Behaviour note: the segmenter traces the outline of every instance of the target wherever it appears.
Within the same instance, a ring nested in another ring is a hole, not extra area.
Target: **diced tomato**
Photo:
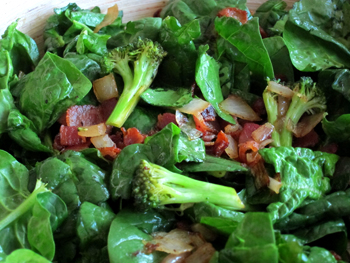
[[[145,138],[146,138],[146,135],[141,134],[141,133],[137,128],[133,127],[134,128],[130,128],[127,130],[124,128],[121,129],[123,133],[124,138],[123,139],[124,145],[127,146],[132,144],[143,143]]]
[[[220,157],[228,146],[229,144],[228,138],[227,138],[226,134],[222,131],[220,131],[217,136],[217,138],[214,144],[213,149],[213,154],[218,157]]]
[[[317,133],[313,130],[311,130],[308,134],[300,138],[295,138],[293,142],[293,146],[296,147],[300,147],[307,148],[314,147],[319,141],[319,137]]]
[[[60,145],[65,146],[72,146],[81,144],[86,142],[86,140],[85,138],[78,135],[78,131],[76,126],[67,126],[61,125],[60,130]]]
[[[104,101],[101,103],[100,108],[103,118],[104,123],[107,120],[113,111],[117,103],[117,99],[115,98],[111,98],[111,99]]]
[[[253,123],[246,123],[243,125],[243,129],[241,133],[240,132],[239,140],[239,144],[241,144],[251,140],[253,140],[252,135],[251,137],[252,132],[259,128],[260,126],[260,125]]]
[[[224,17],[222,16],[230,17],[234,18],[241,22],[243,24],[245,24],[248,20],[248,13],[245,11],[237,8],[231,7],[227,7],[229,8],[225,8],[219,11],[217,15],[219,17]]]
[[[172,122],[173,123],[176,125],[177,125],[175,114],[169,113],[165,113],[163,114],[159,114],[158,117],[157,128],[161,130],[162,129],[167,125]]]
[[[100,108],[92,105],[84,105],[80,106],[76,105],[71,107],[67,110],[66,121],[68,126],[78,126],[76,127],[85,126],[89,126],[97,124],[104,122],[102,114]]]
[[[121,151],[122,150],[118,148],[114,146],[115,147],[108,147],[100,148],[98,149],[104,157],[110,157],[111,159],[115,159]]]
[[[205,109],[201,114],[205,122],[211,121],[215,121],[216,117],[216,114],[214,109],[211,105]]]
[[[117,134],[111,135],[110,136],[111,140],[115,143],[117,148],[123,149],[125,147],[123,139],[123,133],[119,131],[117,132],[115,133]]]

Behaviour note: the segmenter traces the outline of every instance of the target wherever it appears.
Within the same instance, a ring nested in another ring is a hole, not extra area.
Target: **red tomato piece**
[[[219,11],[217,15],[219,17],[224,17],[222,16],[230,17],[234,18],[241,22],[243,24],[245,24],[248,20],[248,14],[246,11],[236,8],[232,7],[228,7]]]

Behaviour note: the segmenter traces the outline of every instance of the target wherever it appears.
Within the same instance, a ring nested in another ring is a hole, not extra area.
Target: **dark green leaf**
[[[48,263],[52,262],[50,261],[36,253],[31,250],[22,248],[24,249],[18,249],[13,252],[8,256],[4,262],[5,263]]]
[[[328,121],[325,117],[322,122],[322,126],[324,131],[333,141],[342,142],[350,142],[350,114],[346,114],[339,116],[336,120],[332,121]]]
[[[124,128],[127,129],[134,127],[138,129],[141,133],[146,134],[147,134],[154,129],[158,121],[157,116],[160,113],[150,107],[144,108],[146,107],[137,106],[136,107],[124,124]]]
[[[183,88],[179,88],[175,90],[171,89],[157,88],[155,89],[149,89],[142,93],[141,98],[146,102],[149,104],[156,106],[165,107],[170,107],[179,108],[189,103],[192,99],[192,95],[190,90],[188,89]]]

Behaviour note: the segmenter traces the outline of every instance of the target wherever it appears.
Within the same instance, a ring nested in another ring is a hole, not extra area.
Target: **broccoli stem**
[[[148,203],[152,207],[157,207],[172,204],[199,203],[207,201],[216,205],[232,210],[243,209],[244,205],[233,188],[196,180],[180,174],[174,173],[158,165],[142,160],[138,171],[134,181],[134,194],[136,203]]]
[[[281,146],[280,137],[279,131],[276,128],[276,124],[278,117],[278,106],[276,98],[277,97],[267,90],[266,89],[263,93],[263,98],[267,113],[268,117],[268,122],[275,126],[275,128],[270,137],[274,140],[271,144],[272,146],[277,147]]]

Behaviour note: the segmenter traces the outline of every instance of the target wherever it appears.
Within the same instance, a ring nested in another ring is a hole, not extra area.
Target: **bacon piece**
[[[115,98],[111,98],[111,99],[104,101],[101,103],[100,108],[102,116],[104,122],[107,121],[107,120],[113,111],[117,103],[117,99]]]
[[[65,148],[62,144],[61,146],[60,139],[60,134],[57,134],[54,139],[53,144],[53,148],[59,151],[65,150],[63,149]]]
[[[247,141],[238,145],[239,147],[239,157],[241,162],[246,163],[247,163],[247,158],[246,154],[251,151],[253,152],[257,152],[259,149],[259,143],[258,143],[253,140],[248,140],[250,141]]]
[[[253,140],[252,136],[251,136],[253,131],[254,131],[260,127],[260,125],[253,123],[245,123],[243,127],[243,129],[241,133],[240,132],[239,140],[239,144],[242,144],[248,141]]]
[[[211,121],[215,121],[216,117],[216,114],[214,109],[212,105],[211,105],[205,109],[201,114],[205,122]]]
[[[126,128],[121,128],[124,137],[123,140],[125,146],[131,145],[132,144],[143,143],[145,138],[146,138],[146,135],[141,134],[141,133],[138,129],[133,127],[134,128],[130,128],[127,130],[124,129]]]
[[[78,131],[76,126],[67,126],[61,125],[60,130],[60,145],[65,146],[73,146],[81,144],[86,142],[86,140],[85,138],[78,135]]]
[[[104,122],[102,114],[100,108],[92,105],[84,105],[80,106],[76,105],[71,107],[67,110],[66,121],[68,126],[78,126],[76,127],[85,126],[89,126],[97,124]]]
[[[161,130],[162,129],[167,125],[172,122],[173,123],[176,125],[177,125],[176,118],[175,114],[169,113],[165,113],[163,114],[159,114],[158,117],[157,128]]]
[[[122,150],[118,148],[114,146],[115,147],[106,147],[100,148],[98,149],[104,157],[110,157],[111,159],[115,159],[121,151]]]
[[[264,98],[259,98],[255,100],[252,106],[252,108],[258,115],[260,117],[264,115],[266,115],[266,110],[265,105],[263,99]]]
[[[328,144],[320,148],[320,151],[328,153],[332,153],[335,154],[337,152],[338,148],[338,144],[334,143],[329,143],[331,144]]]
[[[217,138],[214,144],[213,149],[213,154],[218,157],[220,157],[227,147],[228,147],[229,143],[228,139],[226,135],[223,131],[220,131],[217,136]]]
[[[112,135],[110,135],[111,140],[115,143],[117,148],[123,149],[125,147],[123,139],[123,133],[119,131],[117,131],[116,134]]]
[[[88,140],[84,143],[72,146],[69,146],[65,147],[63,151],[62,152],[69,150],[77,151],[81,151],[90,147],[91,143],[91,142],[92,141]]]
[[[259,28],[260,34],[262,38],[267,38],[268,36],[268,35],[265,31],[260,25]]]
[[[220,127],[219,123],[215,120],[216,121],[205,121],[202,115],[197,116],[193,115],[193,118],[195,122],[196,128],[198,130],[202,132],[204,136],[207,132],[209,132],[213,134],[218,134],[220,131]]]
[[[319,137],[317,133],[313,130],[311,130],[308,134],[300,138],[295,138],[293,142],[293,146],[296,147],[300,147],[307,148],[314,147],[319,141]]]
[[[228,7],[219,11],[217,15],[219,17],[224,17],[222,16],[230,17],[234,18],[241,22],[243,24],[247,23],[248,19],[248,14],[246,11],[236,8],[232,7]]]
[[[62,125],[63,125],[67,126],[66,117],[66,111],[65,113],[61,115],[61,117],[56,121],[59,123]]]

